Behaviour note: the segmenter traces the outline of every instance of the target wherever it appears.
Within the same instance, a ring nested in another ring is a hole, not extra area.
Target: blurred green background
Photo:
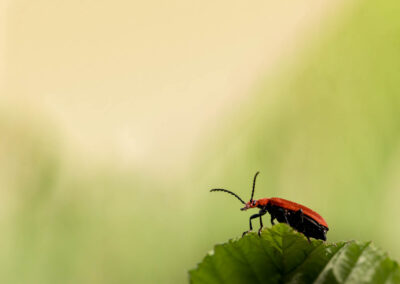
[[[0,248],[0,279],[2,283],[184,283],[188,280],[187,270],[193,268],[215,244],[238,236],[247,228],[250,212],[240,212],[240,202],[228,195],[208,193],[211,187],[224,187],[237,193],[245,200],[249,199],[252,177],[256,171],[260,171],[256,192],[256,198],[273,196],[285,198],[307,205],[321,214],[329,225],[328,240],[371,240],[400,260],[400,208],[397,204],[400,196],[400,1],[284,1],[280,4],[260,1],[250,7],[244,2],[203,3],[165,2],[137,3],[132,2],[56,1],[44,0],[34,4],[27,1],[2,2],[2,79],[0,105]]]

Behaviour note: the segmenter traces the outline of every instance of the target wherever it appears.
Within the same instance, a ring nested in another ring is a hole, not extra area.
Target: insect
[[[253,199],[255,189],[256,179],[259,173],[258,171],[254,177],[251,197],[249,202],[245,202],[236,194],[228,190],[220,188],[211,189],[211,192],[220,191],[228,193],[234,196],[242,202],[246,206],[240,209],[244,211],[248,209],[255,208],[260,209],[259,213],[252,215],[249,220],[250,230],[244,232],[242,236],[253,230],[252,224],[252,220],[259,217],[260,223],[260,228],[258,231],[259,236],[263,227],[262,216],[268,212],[271,217],[271,224],[274,225],[275,218],[278,222],[287,224],[299,232],[304,234],[310,242],[310,238],[320,239],[326,241],[326,234],[329,229],[327,223],[319,214],[305,206],[297,203],[280,198],[264,198],[256,200]]]

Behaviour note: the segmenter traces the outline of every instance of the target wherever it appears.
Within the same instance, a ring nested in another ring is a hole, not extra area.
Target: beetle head
[[[244,211],[248,209],[255,208],[258,206],[258,201],[256,200],[252,200],[248,202],[244,205],[246,206],[240,209],[243,211]]]

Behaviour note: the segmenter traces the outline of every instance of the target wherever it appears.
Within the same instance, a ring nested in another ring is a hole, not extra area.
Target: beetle
[[[325,220],[316,212],[305,206],[285,199],[273,197],[271,198],[264,198],[256,200],[253,199],[256,181],[259,172],[257,172],[254,177],[251,197],[249,202],[245,202],[236,194],[228,190],[221,188],[216,188],[209,190],[212,192],[219,191],[228,193],[234,196],[242,202],[246,206],[240,209],[243,211],[253,208],[259,208],[259,213],[252,215],[249,220],[250,230],[243,233],[243,236],[252,230],[252,220],[259,217],[260,223],[260,228],[258,231],[259,236],[263,227],[262,216],[268,212],[271,217],[271,224],[274,225],[275,218],[278,222],[287,224],[297,231],[303,234],[307,237],[308,241],[312,238],[318,239],[326,241],[326,234],[329,229]]]

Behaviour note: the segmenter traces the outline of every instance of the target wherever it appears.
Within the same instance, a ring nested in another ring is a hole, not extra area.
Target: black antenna
[[[255,175],[253,181],[252,195],[251,196],[250,202],[254,200],[253,199],[255,188],[256,179],[259,173],[259,170]]]
[[[238,199],[244,204],[246,204],[239,196],[232,192],[228,190],[224,189],[217,188],[215,189],[211,189],[210,192],[216,191],[220,191],[228,193],[234,196]]]

